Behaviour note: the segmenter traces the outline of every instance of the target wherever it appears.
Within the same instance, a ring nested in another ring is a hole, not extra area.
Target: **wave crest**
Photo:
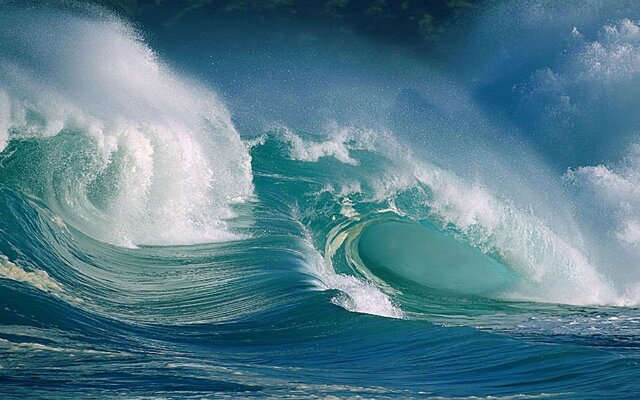
[[[184,244],[233,239],[224,220],[233,216],[231,205],[253,194],[250,157],[231,121],[230,114],[214,93],[201,85],[182,78],[161,62],[130,26],[109,16],[81,17],[67,11],[9,7],[0,18],[0,50],[7,55],[0,60],[0,146],[5,147],[7,142],[15,148],[5,154],[16,166],[9,174],[23,176],[22,180],[14,178],[21,189],[44,200],[49,208],[77,228],[98,239],[118,245],[133,246],[141,244]],[[36,183],[35,187],[24,187],[24,182]],[[36,146],[37,160],[30,154]]]

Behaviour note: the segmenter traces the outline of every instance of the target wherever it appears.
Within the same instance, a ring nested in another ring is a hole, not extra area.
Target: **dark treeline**
[[[459,16],[473,8],[481,0],[245,0],[97,0],[101,3],[132,19],[147,20],[153,19],[156,23],[170,24],[198,16],[233,18],[258,18],[262,19],[277,18],[328,23],[338,28],[386,40],[402,42],[415,45],[424,45],[436,39],[446,31],[448,25]]]

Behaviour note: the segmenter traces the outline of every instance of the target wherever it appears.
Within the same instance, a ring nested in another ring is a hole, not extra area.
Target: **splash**
[[[341,293],[332,299],[333,303],[349,311],[399,319],[404,317],[403,311],[392,301],[390,297],[369,281],[354,276],[337,273],[331,266],[331,254],[324,256],[313,247],[311,234],[303,225],[304,239],[301,244],[305,251],[306,265],[312,274],[317,278],[316,285],[322,290],[336,290]]]
[[[232,239],[237,236],[230,232],[224,220],[233,217],[231,206],[253,194],[249,155],[231,121],[229,113],[213,92],[197,83],[181,77],[161,62],[131,27],[114,18],[93,13],[91,17],[45,8],[34,10],[18,7],[8,7],[0,18],[0,48],[3,54],[0,65],[0,147],[12,146],[11,156],[4,163],[15,165],[11,173],[20,189],[45,201],[48,207],[73,226],[100,240],[126,246],[145,244],[188,244]]]
[[[334,187],[327,189],[337,197],[341,215],[352,221],[327,240],[343,237],[338,244],[333,243],[328,249],[342,246],[346,237],[359,237],[354,243],[358,257],[375,263],[394,274],[403,276],[432,288],[484,294],[496,298],[524,301],[553,302],[576,304],[626,304],[624,294],[617,291],[590,257],[579,238],[566,238],[532,210],[522,210],[513,202],[492,191],[488,186],[469,180],[421,159],[389,132],[336,127],[335,135],[325,140],[342,151],[325,155],[348,167],[342,175],[360,179],[356,185],[350,180],[334,182]],[[302,152],[298,149],[306,143],[311,149],[319,146],[316,140],[298,137],[292,142],[290,132],[283,140],[291,145],[290,157],[297,158]],[[406,223],[370,224],[368,220],[390,212]],[[335,250],[325,250],[325,258],[332,259]],[[364,150],[358,137],[366,139],[368,150]],[[481,274],[486,280],[483,284],[472,277]],[[301,158],[305,162],[320,162],[314,158]],[[426,225],[415,225],[422,220]],[[347,203],[349,212],[343,212]]]
[[[532,73],[526,82],[514,86],[514,91],[519,97],[519,109],[523,116],[534,121],[534,128],[542,132],[548,145],[557,147],[555,152],[580,163],[606,160],[612,156],[621,157],[620,150],[625,148],[637,133],[638,119],[635,106],[639,100],[637,88],[640,84],[640,25],[635,21],[625,18],[613,24],[604,24],[593,39],[584,34],[575,25],[565,37],[566,47],[551,66],[541,68]],[[605,112],[608,118],[601,118]]]
[[[31,271],[26,271],[12,262],[4,255],[0,254],[0,276],[4,278],[28,284],[42,291],[59,294],[63,292],[62,287],[48,275],[46,271],[38,269]]]

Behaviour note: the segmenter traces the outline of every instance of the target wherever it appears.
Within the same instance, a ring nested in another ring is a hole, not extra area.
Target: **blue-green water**
[[[233,21],[191,21],[170,26],[133,26],[103,10],[61,3],[0,2],[0,392],[2,398],[315,398],[636,398],[640,393],[640,140],[640,22],[640,7],[626,2],[587,2],[576,8],[553,2],[529,1],[486,5],[443,41],[428,61],[394,46],[314,27],[265,21],[256,27]]]

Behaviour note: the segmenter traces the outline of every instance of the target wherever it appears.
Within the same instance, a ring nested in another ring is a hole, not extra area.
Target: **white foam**
[[[529,96],[544,93],[552,93],[558,96],[558,101],[587,102],[588,98],[575,99],[581,95],[578,90],[586,84],[599,93],[602,87],[601,83],[612,84],[634,78],[640,71],[640,23],[629,19],[622,19],[615,24],[603,26],[595,40],[589,41],[580,31],[577,27],[573,27],[570,36],[572,40],[570,48],[562,55],[560,62],[552,68],[544,68],[535,72],[524,90]]]
[[[323,140],[312,140],[304,139],[287,128],[282,128],[281,133],[284,140],[291,145],[290,156],[292,159],[311,162],[315,162],[324,157],[332,157],[346,164],[354,165],[358,164],[357,160],[351,157],[350,152],[353,150],[371,149],[372,132],[367,130],[358,130],[346,127],[340,127],[334,123],[327,126],[327,130],[330,134],[323,136]]]
[[[519,112],[525,113],[526,124],[532,124],[534,136],[541,135],[546,143],[553,146],[553,151],[568,158],[565,162],[592,160],[599,162],[606,160],[637,134],[638,119],[634,110],[640,99],[640,22],[627,19],[621,19],[612,23],[603,24],[596,34],[583,34],[579,25],[557,39],[567,42],[566,48],[556,57],[553,63],[538,69],[525,81],[514,85],[514,92],[520,96]],[[584,31],[594,28],[587,25]]]
[[[21,268],[14,263],[8,260],[6,256],[0,254],[0,276],[4,278],[28,284],[42,291],[61,294],[63,291],[62,287],[49,276],[46,271],[37,269],[30,272]]]
[[[322,277],[322,282],[329,288],[341,291],[343,295],[335,297],[332,300],[335,304],[348,310],[354,312],[376,315],[391,318],[403,318],[404,314],[401,309],[394,305],[390,298],[373,285],[353,276],[342,274],[327,274]]]
[[[640,170],[631,165],[624,166],[618,169],[599,165],[598,166],[582,167],[568,172],[566,177],[576,183],[585,186],[591,191],[599,205],[604,205],[611,217],[615,220],[614,227],[614,233],[618,239],[625,243],[636,246],[640,246]],[[636,147],[635,153],[640,157],[640,147]]]
[[[306,228],[302,227],[306,237],[301,244],[305,248],[306,264],[318,279],[315,283],[323,290],[332,289],[342,292],[342,294],[333,298],[333,303],[349,311],[375,315],[391,318],[404,318],[404,312],[392,302],[390,298],[372,283],[357,277],[336,273],[331,265],[333,254],[327,254],[323,257],[313,245],[309,233]]]
[[[356,218],[359,214],[355,208],[353,207],[354,205],[353,201],[350,198],[346,197],[341,201],[341,207],[340,211],[341,215],[342,215],[348,218]]]
[[[91,147],[82,150],[87,156],[84,165],[63,165],[68,161],[54,152],[45,167],[66,174],[58,187],[50,188],[47,195],[50,208],[67,222],[98,239],[119,245],[132,246],[139,244],[184,244],[224,240],[236,237],[228,229],[224,220],[233,216],[231,204],[251,196],[253,190],[249,154],[233,125],[229,113],[211,90],[178,75],[160,61],[128,25],[108,17],[80,17],[46,8],[42,9],[8,8],[0,18],[0,51],[7,55],[0,58],[0,141],[29,137],[36,138],[55,136],[66,131],[80,131],[91,138]],[[89,195],[97,188],[103,198],[99,205]],[[101,176],[118,175],[115,179],[100,182]]]
[[[526,211],[519,210],[512,202],[495,197],[484,186],[468,182],[447,171],[420,162],[416,166],[416,178],[431,189],[432,197],[428,202],[435,218],[440,219],[442,226],[452,225],[463,232],[466,240],[485,252],[497,254],[523,279],[503,295],[512,299],[575,304],[610,304],[616,302],[616,296],[610,285],[600,274],[579,244],[558,235],[540,218]]]
[[[638,22],[626,18],[613,25],[605,25],[597,40],[583,45],[579,60],[583,65],[589,79],[614,79],[618,80],[631,77],[640,72],[640,26]]]
[[[429,193],[423,195],[424,212],[413,210],[407,215],[417,218],[429,218],[444,227],[454,228],[461,233],[461,240],[465,240],[485,253],[496,255],[520,277],[519,281],[500,296],[514,300],[553,302],[572,304],[622,304],[622,296],[601,273],[585,249],[580,237],[567,237],[555,231],[545,220],[528,209],[522,210],[507,198],[502,198],[478,181],[471,181],[442,168],[420,159],[409,149],[384,130],[378,134],[367,131],[367,147],[378,154],[386,156],[387,161],[379,164],[376,171],[366,177],[368,181],[362,183],[373,189],[371,201],[390,202],[390,211],[404,216],[405,210],[399,209],[393,200],[398,193],[405,190],[427,186]],[[362,132],[351,128],[335,129],[336,138],[329,137],[324,141],[342,143],[346,151],[365,147],[353,141],[345,141],[344,132]],[[350,281],[340,277],[332,285],[342,284],[358,293]],[[343,198],[343,215],[353,215],[350,210],[348,198]]]
[[[623,161],[625,148],[631,143],[638,143],[639,123],[637,107],[640,102],[640,21],[629,17],[637,18],[637,5],[629,1],[624,7],[610,7],[606,1],[582,2],[579,7],[567,7],[562,2],[543,0],[524,0],[516,4],[509,3],[490,5],[469,37],[474,38],[464,44],[470,48],[460,58],[476,60],[468,70],[479,93],[495,93],[494,100],[479,100],[492,112],[500,109],[524,131],[522,137],[534,144],[557,166],[570,169],[564,176],[563,196],[533,194],[532,203],[543,197],[556,200],[557,208],[569,210],[568,216],[556,217],[553,212],[537,213],[542,225],[531,225],[547,229],[549,234],[535,234],[539,239],[530,244],[538,253],[550,255],[550,250],[561,250],[573,264],[585,265],[587,270],[597,273],[610,295],[600,296],[599,302],[616,305],[636,305],[640,272],[640,219],[638,149],[631,148]],[[575,224],[574,235],[562,232],[557,223]],[[537,185],[537,189],[546,194],[547,185]],[[583,281],[577,268],[575,282]],[[578,283],[570,282],[566,285],[572,290]],[[577,296],[576,303],[590,299]],[[524,232],[531,232],[531,228],[524,224]],[[582,286],[588,291],[588,278]]]
[[[621,292],[621,305],[635,305],[640,304],[640,234],[640,145],[633,145],[625,158],[621,162],[607,166],[603,165],[587,166],[569,170],[565,176],[578,190],[577,200],[582,207],[593,232],[594,253],[598,256],[601,264],[607,268]]]

